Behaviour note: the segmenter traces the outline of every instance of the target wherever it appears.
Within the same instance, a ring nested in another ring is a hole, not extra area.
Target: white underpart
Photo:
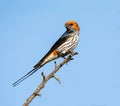
[[[65,54],[66,52],[73,51],[78,44],[79,38],[79,36],[77,32],[75,35],[71,35],[71,37],[69,37],[67,41],[62,44],[62,45],[57,48],[59,49],[57,49],[60,53]]]

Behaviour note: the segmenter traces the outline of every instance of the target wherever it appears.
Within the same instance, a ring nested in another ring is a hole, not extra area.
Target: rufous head
[[[66,28],[71,30],[75,30],[80,31],[80,27],[79,27],[78,23],[72,20],[70,20],[66,22],[65,25]]]

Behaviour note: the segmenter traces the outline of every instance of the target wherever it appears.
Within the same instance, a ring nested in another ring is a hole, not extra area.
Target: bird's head
[[[70,29],[71,30],[75,30],[80,31],[80,27],[79,27],[78,23],[72,20],[70,20],[65,23],[65,27],[69,30]]]

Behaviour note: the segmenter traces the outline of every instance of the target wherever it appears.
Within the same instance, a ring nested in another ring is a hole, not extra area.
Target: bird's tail
[[[20,83],[27,78],[37,71],[39,69],[33,69],[30,71],[25,75],[12,84],[13,86],[14,87]]]
[[[40,68],[48,62],[44,62],[44,59],[41,59],[34,67],[34,68],[22,77],[12,84],[13,86],[14,87],[20,83],[33,74]]]
[[[40,68],[50,61],[55,59],[59,56],[57,54],[55,57],[55,55],[51,53],[50,55],[49,51],[38,63],[34,66],[34,68],[25,75],[12,84],[14,88],[16,85],[17,85],[30,76],[34,73]]]

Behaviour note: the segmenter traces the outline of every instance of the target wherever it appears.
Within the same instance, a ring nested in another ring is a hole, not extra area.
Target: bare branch
[[[52,79],[50,78],[55,78],[60,84],[60,79],[55,76],[55,74],[63,65],[67,63],[74,58],[72,58],[73,56],[79,54],[76,52],[70,52],[70,55],[66,58],[65,58],[63,62],[61,62],[58,66],[55,62],[55,69],[47,76],[45,76],[43,72],[41,74],[43,78],[42,82],[40,84],[32,94],[26,101],[23,105],[24,106],[28,106],[33,99],[37,96],[41,96],[42,95],[38,92],[42,91],[40,90],[43,89],[48,80]]]

